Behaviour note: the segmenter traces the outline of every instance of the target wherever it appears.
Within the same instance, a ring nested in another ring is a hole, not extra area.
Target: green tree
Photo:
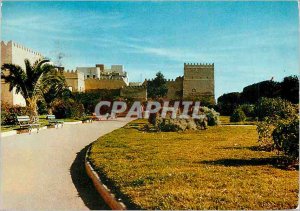
[[[240,93],[236,92],[231,92],[233,93],[228,93],[224,94],[218,98],[218,102],[217,107],[219,112],[223,115],[232,115],[233,111],[240,105]]]
[[[281,88],[282,86],[281,93],[281,97],[284,99],[288,100],[293,103],[296,104],[300,103],[299,102],[299,81],[298,76],[294,75],[295,76],[289,76],[284,78],[284,79],[281,83]]]
[[[153,80],[149,80],[147,83],[147,93],[149,98],[156,99],[161,97],[165,97],[167,93],[168,89],[167,90],[166,80],[161,72],[158,72]]]
[[[25,59],[25,70],[20,67],[20,66],[12,64],[4,64],[1,68],[2,72],[1,75],[5,82],[9,83],[9,90],[12,91],[15,87],[16,93],[20,93],[24,97],[28,111],[29,116],[32,118],[38,115],[37,107],[37,103],[38,99],[42,98],[43,96],[42,92],[45,87],[51,86],[53,81],[51,72],[55,70],[55,67],[49,64],[49,60],[44,59],[38,60],[32,65],[28,59]]]
[[[267,81],[263,81],[244,87],[243,91],[241,94],[241,101],[244,103],[255,104],[259,99],[263,97],[272,98],[280,97],[281,87],[281,86],[280,82],[277,82],[269,80]]]

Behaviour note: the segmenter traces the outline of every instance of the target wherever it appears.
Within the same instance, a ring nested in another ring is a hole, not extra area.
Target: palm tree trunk
[[[27,112],[31,120],[31,121],[35,121],[38,115],[37,106],[37,98],[36,100],[34,96],[33,98],[27,98],[26,100]]]

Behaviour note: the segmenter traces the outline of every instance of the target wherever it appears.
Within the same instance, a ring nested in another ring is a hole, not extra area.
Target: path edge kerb
[[[105,184],[103,184],[98,174],[94,169],[91,164],[88,158],[88,155],[90,151],[91,146],[90,146],[87,151],[85,155],[85,166],[86,172],[89,177],[92,181],[95,188],[99,194],[110,208],[113,210],[125,210],[127,209],[124,203],[123,202],[116,199],[115,196]]]

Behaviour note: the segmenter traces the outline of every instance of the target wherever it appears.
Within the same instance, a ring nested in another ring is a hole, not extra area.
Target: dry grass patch
[[[258,123],[254,120],[252,119],[254,118],[247,117],[245,121],[239,122],[230,122],[230,116],[220,116],[219,119],[221,123],[221,125],[255,125]]]
[[[273,153],[254,150],[257,143],[257,134],[255,126],[227,126],[211,127],[207,130],[182,132],[154,133],[143,132],[138,129],[143,125],[143,120],[137,120],[120,129],[114,131],[98,139],[92,146],[89,157],[95,167],[101,174],[106,184],[111,187],[118,197],[122,197],[130,208],[155,209],[288,209],[297,207],[298,195],[298,171],[288,171],[275,167],[276,160]]]

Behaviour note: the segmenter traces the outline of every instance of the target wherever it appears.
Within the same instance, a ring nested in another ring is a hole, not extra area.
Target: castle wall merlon
[[[139,85],[141,86],[126,86],[126,89],[143,89],[147,86],[143,85]]]
[[[7,46],[10,45],[13,47],[21,49],[24,51],[31,53],[35,55],[40,56],[42,57],[43,55],[39,52],[35,51],[20,44],[16,42],[12,41],[8,41],[7,44]]]
[[[195,67],[199,68],[204,67],[214,67],[214,63],[184,63],[184,67],[188,67],[191,68]]]

